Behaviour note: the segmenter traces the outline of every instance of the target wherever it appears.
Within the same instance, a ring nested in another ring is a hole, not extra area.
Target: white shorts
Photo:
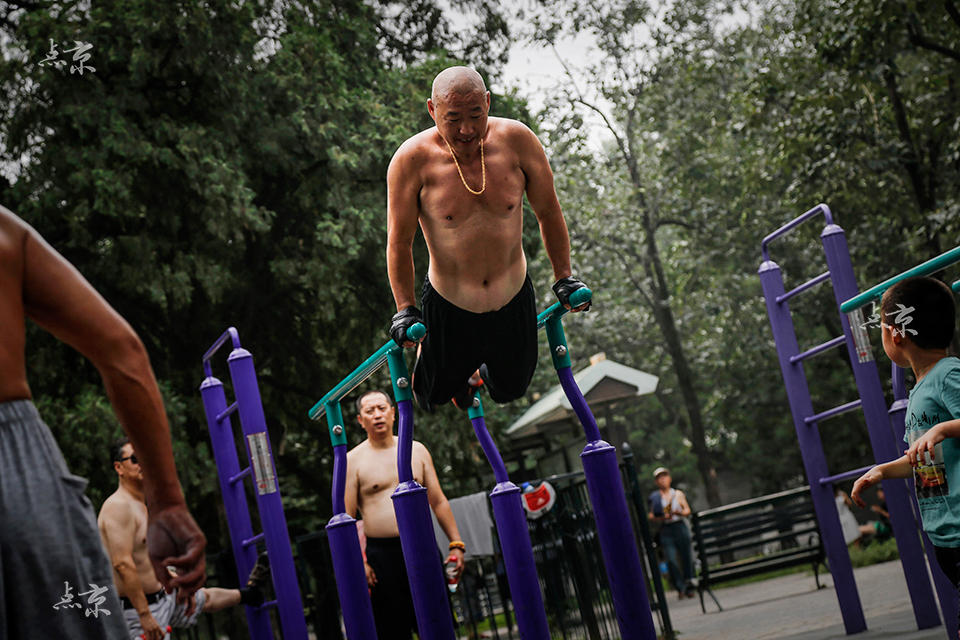
[[[199,589],[193,596],[196,603],[195,609],[191,616],[186,616],[187,604],[177,605],[176,600],[176,590],[171,593],[165,593],[155,602],[149,605],[150,612],[162,630],[168,626],[175,628],[180,628],[193,626],[203,611],[206,600],[206,594],[204,589]],[[136,610],[131,608],[125,608],[123,612],[130,634],[131,640],[138,640],[143,632],[139,616]],[[169,637],[168,633],[165,638]]]

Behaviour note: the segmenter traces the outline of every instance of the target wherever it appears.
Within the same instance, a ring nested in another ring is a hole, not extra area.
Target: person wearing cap
[[[690,532],[684,519],[692,513],[684,492],[671,487],[672,479],[668,468],[660,466],[653,473],[658,488],[649,495],[650,510],[647,518],[653,522],[661,522],[660,541],[666,557],[671,578],[679,594],[679,598],[694,597],[693,572],[693,563]]]

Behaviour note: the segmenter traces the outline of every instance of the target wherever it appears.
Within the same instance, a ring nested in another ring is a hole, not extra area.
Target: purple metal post
[[[623,640],[656,640],[657,634],[652,617],[641,564],[617,461],[615,448],[600,438],[596,421],[575,381],[571,368],[566,366],[556,369],[560,383],[587,436],[588,442],[581,454],[585,477],[590,497],[618,624]],[[551,339],[551,349],[557,347]]]
[[[521,503],[521,493],[519,487],[509,480],[504,463],[486,427],[482,411],[476,416],[479,405],[471,410],[471,422],[483,450],[493,469],[497,483],[490,496],[493,507],[495,521],[503,555],[505,568],[511,593],[523,595],[513,599],[520,635],[523,640],[549,640],[551,636],[545,613],[526,516]]]
[[[377,640],[376,629],[355,519],[345,512],[345,498],[347,444],[335,444],[334,449],[334,470],[332,484],[332,494],[334,515],[328,522],[326,528],[346,633],[351,640]],[[326,414],[333,427],[339,426],[342,431],[342,413],[338,402],[326,408]]]
[[[253,468],[257,501],[271,567],[271,575],[277,599],[277,607],[283,633],[286,640],[307,639],[307,631],[302,602],[293,559],[276,471],[252,357],[249,351],[242,348],[235,348],[227,359],[235,394],[246,447]]]
[[[199,387],[208,425],[214,457],[218,472],[220,486],[239,583],[244,585],[257,558],[256,547],[242,544],[243,540],[253,537],[253,531],[236,449],[230,416],[226,414],[221,421],[217,417],[226,411],[227,405],[223,383],[211,375],[208,368],[207,376]],[[268,609],[246,606],[245,611],[251,640],[273,640]]]
[[[937,592],[947,638],[952,639],[957,638],[958,630],[958,592],[940,568],[932,543],[920,524],[919,507],[917,503],[913,479],[907,479],[906,483],[913,517],[913,526],[920,530],[929,569]],[[894,400],[888,411],[893,429],[895,443],[899,444],[902,450],[905,446],[903,438],[905,433],[905,415],[908,404],[904,378],[904,370],[892,362],[892,381]],[[884,480],[882,484],[886,494],[888,485],[904,483],[899,480]],[[912,570],[921,565],[913,565]]]
[[[399,484],[392,496],[418,627],[420,640],[452,640],[455,636],[441,560],[437,545],[428,502],[426,488],[414,480],[410,463],[413,437],[412,401],[408,399],[397,402],[399,417],[398,442],[398,468]]]
[[[879,463],[898,458],[902,449],[894,440],[881,384],[875,360],[860,356],[856,347],[847,314],[840,312],[840,306],[847,300],[857,295],[858,291],[844,231],[838,225],[828,224],[820,235],[832,281],[837,307],[847,344],[848,353],[859,393],[875,461]],[[923,566],[923,550],[916,532],[916,525],[906,483],[898,480],[884,482],[892,529],[896,539],[904,574],[912,602],[915,619],[920,630],[941,624],[933,598],[933,591],[925,573],[912,568]],[[953,595],[956,601],[956,590]]]
[[[764,262],[760,265],[759,274],[790,407],[815,510],[820,526],[822,541],[825,547],[845,628],[847,634],[859,633],[867,628],[848,552],[845,544],[831,486],[820,485],[819,479],[829,475],[817,425],[808,425],[804,418],[813,415],[813,407],[802,362],[791,363],[790,359],[800,352],[788,304],[775,301],[785,293],[780,267],[767,257],[764,245]]]

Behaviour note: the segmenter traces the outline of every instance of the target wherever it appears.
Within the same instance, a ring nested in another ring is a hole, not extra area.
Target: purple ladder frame
[[[236,328],[230,327],[203,356],[204,379],[200,387],[218,473],[239,582],[244,585],[256,559],[256,544],[263,538],[270,559],[271,573],[276,599],[257,607],[245,606],[251,640],[268,640],[273,638],[268,609],[276,606],[284,636],[288,640],[307,640],[306,624],[270,441],[251,354],[241,347]],[[229,338],[234,348],[227,359],[236,401],[228,407],[222,382],[213,376],[210,359]],[[249,476],[264,484],[255,493],[263,530],[261,534],[253,535],[248,505],[242,481]],[[240,470],[230,415],[238,412],[244,436],[248,466]],[[251,442],[263,442],[266,447],[265,455],[254,456],[250,450]],[[258,461],[261,466],[259,475],[255,466]]]
[[[885,412],[885,403],[875,362],[857,351],[847,314],[839,313],[845,336],[801,353],[787,302],[789,298],[826,280],[827,273],[832,282],[837,305],[856,295],[857,289],[844,231],[834,223],[829,208],[822,203],[764,238],[761,245],[762,261],[759,274],[803,460],[846,631],[849,635],[865,630],[866,624],[833,496],[833,483],[856,472],[829,475],[818,428],[818,422],[860,406],[863,410],[875,459],[880,463],[897,457],[898,449]],[[923,552],[916,534],[917,524],[910,505],[906,484],[901,481],[884,481],[888,506],[918,629],[933,627],[940,623],[932,598],[933,593],[926,575],[907,568],[923,565]],[[826,222],[821,238],[828,268],[827,272],[786,293],[780,268],[769,256],[768,245],[772,240],[787,233],[806,221],[823,214]],[[802,367],[802,360],[842,342],[847,345],[860,399],[814,415],[806,376]]]

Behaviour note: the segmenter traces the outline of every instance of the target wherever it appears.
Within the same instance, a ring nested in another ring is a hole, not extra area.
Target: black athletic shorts
[[[378,640],[411,640],[412,635],[417,629],[411,593],[403,557],[400,538],[376,538],[366,537],[366,562],[373,568],[377,582],[371,590],[371,599]]]
[[[474,313],[462,309],[444,299],[425,278],[420,305],[428,332],[421,345],[413,377],[413,391],[421,408],[431,412],[434,406],[444,404],[465,387],[470,376],[483,365],[484,384],[493,400],[502,404],[524,396],[535,370],[538,357],[537,309],[534,288],[528,275],[519,291],[504,307],[492,312]]]

